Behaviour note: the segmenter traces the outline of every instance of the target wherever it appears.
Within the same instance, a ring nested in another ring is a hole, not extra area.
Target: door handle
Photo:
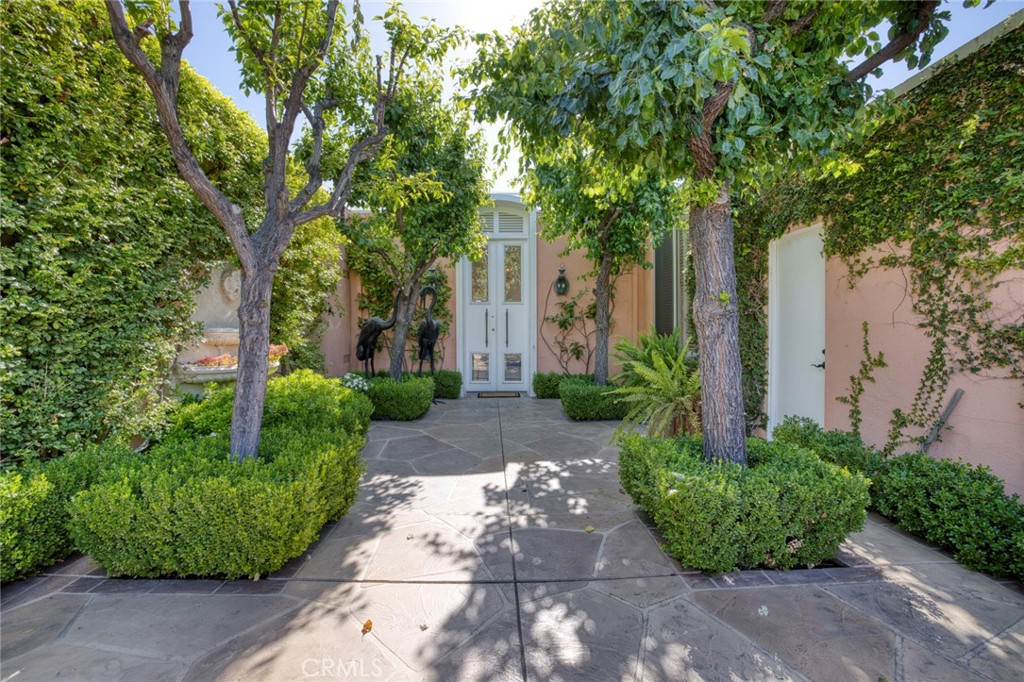
[[[818,364],[811,364],[811,366],[816,368],[825,369],[826,364],[824,360],[822,363]]]
[[[509,322],[509,312],[507,307],[505,310],[505,328],[506,344],[506,348],[508,348],[509,342],[509,328],[508,330]]]
[[[485,348],[489,347],[489,311],[485,308]]]

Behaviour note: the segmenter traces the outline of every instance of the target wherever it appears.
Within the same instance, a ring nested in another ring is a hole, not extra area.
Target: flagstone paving
[[[87,556],[68,561],[37,578],[3,588],[0,680],[171,681],[409,680],[482,682],[495,680],[600,681],[797,680],[895,682],[1024,680],[1024,593],[1019,586],[965,570],[946,555],[896,530],[876,516],[844,545],[838,558],[845,567],[779,572],[752,571],[712,576],[686,570],[661,551],[656,533],[619,487],[616,448],[608,444],[616,424],[567,422],[556,401],[468,398],[436,406],[417,423],[374,423],[365,450],[367,469],[358,501],[343,519],[324,528],[319,541],[275,574],[259,581],[109,579]]]

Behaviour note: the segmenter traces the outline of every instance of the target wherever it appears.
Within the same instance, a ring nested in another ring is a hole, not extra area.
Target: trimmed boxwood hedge
[[[139,456],[126,448],[118,446],[91,446],[84,450],[41,463],[33,462],[0,474],[0,582],[5,583],[30,576],[68,556],[75,549],[68,526],[68,504],[73,496],[93,484],[104,471]]]
[[[648,439],[631,432],[621,437],[620,476],[624,488],[638,505],[653,518],[665,539],[665,548],[687,567],[712,572],[765,567],[780,569],[817,565],[832,558],[847,535],[864,527],[869,499],[866,478],[820,460],[811,452],[793,446],[754,439],[748,440],[748,467],[729,462],[707,462],[702,457],[702,438],[691,436],[674,439]]]
[[[614,385],[595,386],[590,377],[582,377],[570,376],[563,379],[558,386],[562,407],[567,416],[574,421],[622,420],[628,412],[628,405],[618,399],[622,396],[610,393],[618,387]]]
[[[1013,575],[1024,581],[1024,507],[1016,496],[1006,496],[1002,481],[985,467],[973,467],[961,461],[938,460],[922,453],[911,453],[890,458],[883,463],[874,480],[873,501],[878,512],[896,522],[899,527],[947,550],[966,567],[1000,576]]]
[[[428,376],[419,377],[407,374],[398,382],[388,377],[371,377],[369,390],[367,394],[373,406],[372,419],[377,420],[409,421],[417,419],[429,411],[435,394],[434,380]]]
[[[1004,492],[1003,482],[985,467],[975,467],[959,461],[939,460],[922,453],[910,453],[885,459],[879,451],[866,445],[854,434],[836,430],[825,431],[813,421],[805,418],[789,417],[773,431],[773,439],[811,449],[822,459],[871,477],[872,508],[895,522],[899,527],[949,551],[966,567],[999,576],[1012,575],[1024,581],[1024,508],[1017,495],[1009,496]]]
[[[455,370],[446,370],[442,369],[436,371],[432,378],[434,381],[434,397],[441,399],[458,399],[461,397],[462,385],[462,376],[460,372]]]
[[[38,567],[57,560],[62,555],[60,526],[53,502],[54,486],[45,475],[25,476],[20,472],[12,472],[0,478],[0,567],[0,581],[5,583],[29,574]]]
[[[237,463],[228,458],[231,401],[220,392],[199,403],[182,407],[167,438],[143,456],[106,471],[95,485],[75,497],[71,503],[71,531],[79,549],[90,554],[113,576],[191,576],[256,577],[272,572],[305,550],[328,520],[340,518],[356,499],[359,478],[366,467],[358,453],[365,443],[372,406],[367,398],[342,386],[340,382],[302,371],[269,382],[259,458]]]
[[[568,374],[556,372],[549,372],[547,373],[535,373],[533,377],[533,390],[536,398],[541,399],[560,399],[559,386],[561,381],[568,378],[571,379],[584,380],[590,383],[593,382],[593,374]]]
[[[866,446],[861,439],[852,433],[836,430],[825,431],[814,420],[804,417],[789,416],[773,430],[771,439],[812,450],[823,460],[865,475],[873,479],[884,461],[883,455],[876,449]]]

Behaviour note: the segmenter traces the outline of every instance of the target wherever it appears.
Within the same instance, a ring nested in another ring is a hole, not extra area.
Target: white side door
[[[771,243],[769,255],[769,367],[768,390],[768,434],[785,416],[796,415],[810,418],[821,425],[824,419],[825,370],[825,261],[822,250],[821,226],[815,226],[790,233]]]
[[[465,334],[463,367],[464,384],[467,391],[505,390],[527,391],[530,376],[529,353],[528,257],[526,240],[499,240],[491,239],[484,258],[474,262],[464,261],[462,269],[464,280],[461,288],[465,296],[465,319],[461,326]]]

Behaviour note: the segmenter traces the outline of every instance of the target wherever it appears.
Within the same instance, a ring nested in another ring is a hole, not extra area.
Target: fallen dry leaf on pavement
[[[368,633],[372,630],[373,624],[371,619],[367,619],[363,625],[361,633],[364,635]]]

